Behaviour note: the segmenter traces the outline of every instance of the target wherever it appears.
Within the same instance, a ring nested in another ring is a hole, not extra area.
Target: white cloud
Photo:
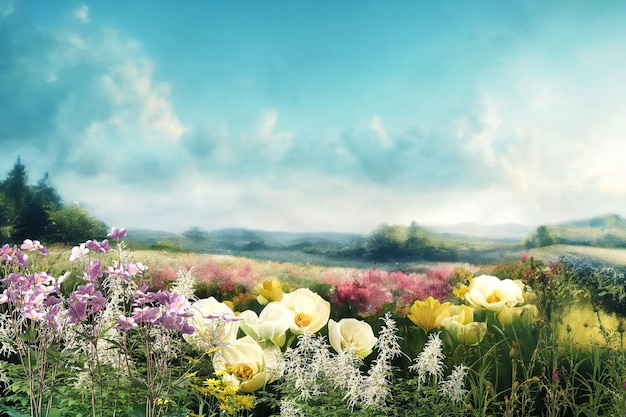
[[[370,129],[376,134],[384,148],[388,148],[392,146],[389,136],[383,124],[382,119],[379,115],[374,115],[370,122]]]
[[[89,13],[89,7],[86,5],[82,5],[76,9],[74,13],[74,16],[79,22],[84,23],[88,23],[90,22]]]
[[[278,120],[278,115],[277,111],[273,109],[270,109],[262,112],[262,122],[260,134],[261,139],[266,148],[266,153],[275,158],[281,158],[290,147],[293,137],[293,133],[286,131],[277,131],[276,128]]]
[[[492,95],[485,91],[481,96],[480,101],[483,111],[479,117],[482,126],[482,130],[471,138],[468,144],[469,151],[477,152],[482,155],[486,164],[493,165],[496,161],[496,154],[493,147],[493,143],[497,140],[498,131],[502,123],[498,110],[497,103]]]

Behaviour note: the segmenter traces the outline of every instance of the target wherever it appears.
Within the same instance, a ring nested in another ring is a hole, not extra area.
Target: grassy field
[[[346,260],[341,262],[337,261],[331,262],[322,257],[293,257],[285,256],[278,259],[270,259],[269,253],[266,259],[228,255],[185,252],[171,252],[160,250],[141,249],[131,251],[134,259],[148,265],[154,270],[177,270],[182,268],[199,267],[212,264],[223,270],[239,271],[243,268],[250,270],[246,274],[252,278],[276,277],[280,278],[293,277],[306,280],[314,280],[326,274],[339,273],[355,273],[359,270],[375,268],[389,271],[422,272],[440,263],[436,262],[426,262],[382,263]],[[569,245],[554,245],[545,247],[532,249],[527,253],[539,261],[550,262],[558,260],[559,256],[569,254],[590,258],[602,263],[614,266],[626,266],[626,249],[614,249]],[[492,266],[509,261],[513,258],[519,259],[517,251],[514,255],[505,251],[499,256],[494,256]]]
[[[528,253],[536,259],[546,262],[555,261],[560,255],[569,254],[591,258],[600,262],[617,266],[626,266],[626,249],[603,248],[587,246],[565,245],[559,244],[530,250]]]

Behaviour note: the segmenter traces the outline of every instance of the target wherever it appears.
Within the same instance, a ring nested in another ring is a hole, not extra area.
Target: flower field
[[[623,269],[574,255],[560,256],[549,262],[525,256],[514,262],[492,265],[433,263],[419,272],[332,267],[265,261],[225,256],[128,250],[125,245],[126,229],[113,228],[104,241],[88,240],[72,248],[46,247],[34,239],[0,248],[0,415],[13,416],[350,416],[626,416],[626,360],[624,344],[626,305],[626,280]]]

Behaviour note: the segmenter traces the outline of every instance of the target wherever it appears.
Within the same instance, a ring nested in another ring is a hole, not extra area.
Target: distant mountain
[[[626,229],[626,219],[617,214],[612,213],[601,216],[594,217],[586,219],[577,220],[560,223],[556,226],[562,227],[591,228],[600,230],[615,229]]]
[[[485,225],[469,222],[465,222],[452,225],[433,225],[423,226],[429,231],[438,234],[445,234],[457,236],[503,240],[509,241],[522,239],[528,236],[534,229],[534,227],[515,223],[506,223],[489,225]]]
[[[619,248],[626,247],[626,219],[619,215],[611,213],[586,219],[575,220],[547,226],[552,236],[556,238],[557,242],[565,244],[576,245]]]
[[[282,232],[235,228],[227,228],[209,231],[198,227],[194,227],[180,234],[140,229],[129,230],[127,242],[143,246],[152,247],[175,248],[186,251],[226,253],[268,249],[305,249],[309,247],[314,247],[318,250],[337,250],[349,245],[357,239],[363,239],[363,235],[352,233],[314,232]]]

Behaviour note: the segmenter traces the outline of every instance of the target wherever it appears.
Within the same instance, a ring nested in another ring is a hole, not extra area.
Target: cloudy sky
[[[626,3],[606,1],[307,1],[293,0],[249,1],[88,1],[0,0],[0,179],[20,156],[33,184],[47,172],[66,203],[74,201],[111,226],[139,227],[180,232],[196,225],[204,228],[241,227],[288,231],[370,231],[381,224],[452,224],[462,222],[544,224],[611,212],[626,213]]]

